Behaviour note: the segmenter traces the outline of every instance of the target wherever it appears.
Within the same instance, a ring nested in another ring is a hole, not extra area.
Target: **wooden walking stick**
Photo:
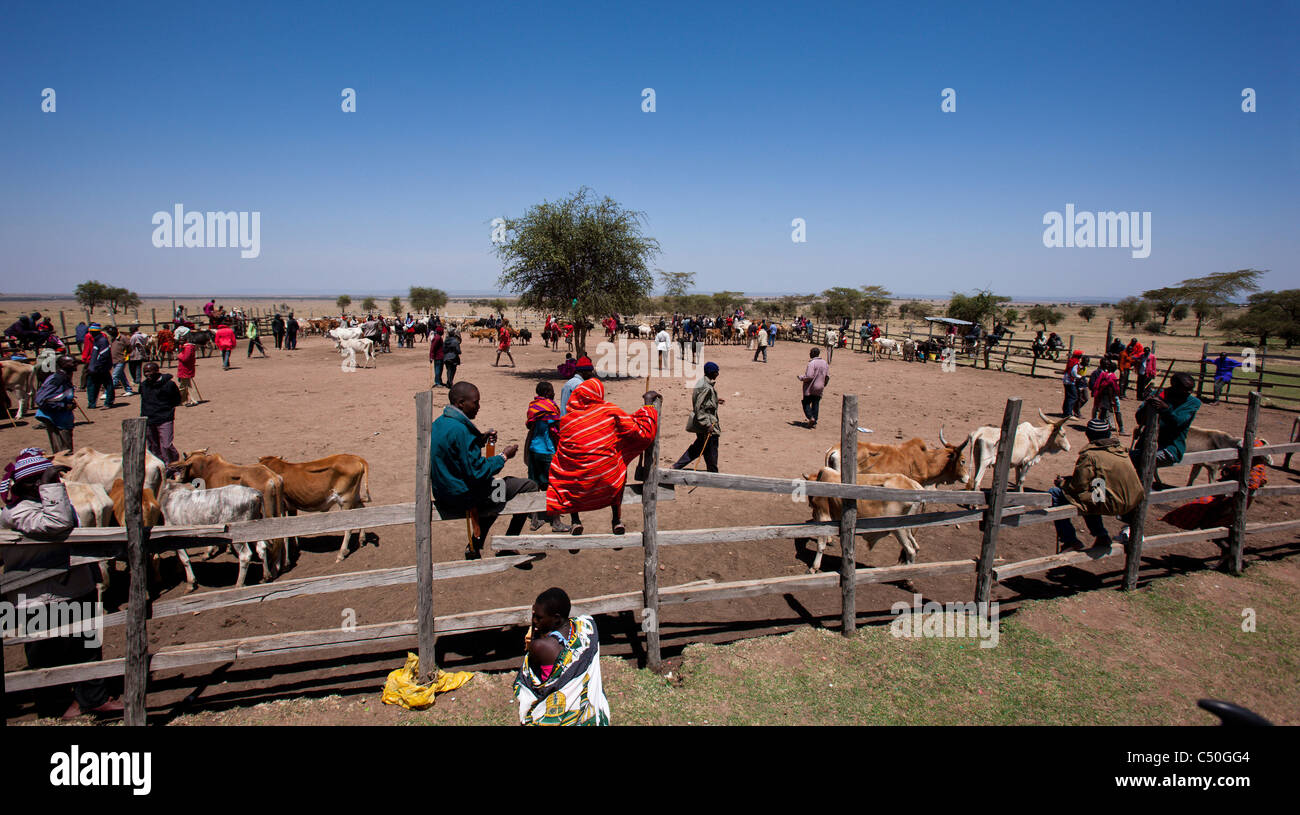
[[[471,506],[467,511],[466,515],[468,540],[467,551],[477,551],[475,548],[475,541],[481,536],[481,527],[477,508]],[[484,457],[490,457],[495,455],[495,442],[488,441],[484,449]]]
[[[198,387],[196,378],[191,378],[190,382],[199,398],[199,401],[204,401],[204,397],[202,397],[201,391]]]
[[[94,423],[85,412],[79,403],[74,402],[74,405],[79,413],[80,413],[87,423]]]

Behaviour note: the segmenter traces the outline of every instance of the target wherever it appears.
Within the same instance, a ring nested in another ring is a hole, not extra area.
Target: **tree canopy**
[[[1257,338],[1261,346],[1266,346],[1269,339],[1275,337],[1285,340],[1287,347],[1291,347],[1300,337],[1300,289],[1261,292],[1250,295],[1245,313],[1220,321],[1220,329],[1226,332]]]
[[[441,289],[412,286],[409,290],[408,297],[412,309],[422,312],[434,312],[445,306],[448,301],[448,294]]]
[[[991,318],[997,313],[1002,303],[1010,302],[1011,298],[1007,296],[996,295],[986,289],[981,289],[972,294],[953,292],[947,308],[947,316],[975,323],[982,323]]]
[[[521,295],[521,305],[573,316],[577,352],[585,355],[588,320],[597,321],[606,314],[630,312],[651,295],[655,281],[649,264],[660,252],[658,241],[644,234],[645,214],[625,208],[609,197],[599,198],[587,186],[563,199],[539,203],[517,218],[504,218],[505,239],[494,244],[495,252],[504,265],[498,284]]]
[[[1125,298],[1116,304],[1121,321],[1129,325],[1131,329],[1136,329],[1137,323],[1146,321],[1150,312],[1149,304],[1141,298],[1131,296]]]
[[[336,300],[336,304],[340,311],[345,311],[350,305],[353,299],[348,295],[344,294],[339,296]]]
[[[1052,308],[1051,306],[1039,304],[1030,307],[1027,313],[1027,319],[1030,324],[1040,324],[1045,331],[1049,325],[1054,325],[1059,324],[1064,317],[1063,313]]]

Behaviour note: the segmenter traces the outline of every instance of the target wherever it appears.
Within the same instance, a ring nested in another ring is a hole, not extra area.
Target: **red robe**
[[[575,388],[564,416],[560,419],[557,451],[552,461],[547,492],[547,513],[588,511],[610,506],[620,501],[627,475],[627,464],[651,444],[657,433],[658,416],[653,406],[644,406],[631,415],[604,400],[604,387],[598,378],[591,378]]]

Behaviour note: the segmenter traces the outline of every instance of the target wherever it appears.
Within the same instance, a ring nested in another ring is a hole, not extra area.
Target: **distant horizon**
[[[269,292],[265,293],[251,292],[214,294],[160,293],[137,293],[143,299],[250,299],[269,300],[283,298],[287,300],[322,299],[335,299],[342,294],[333,292],[309,293]],[[1010,297],[1012,303],[1045,302],[1092,304],[1116,303],[1128,296],[1140,296],[1141,292],[1111,297],[1068,297],[1003,295],[995,291],[998,296]],[[45,293],[0,293],[0,302],[9,302],[48,299],[75,299],[75,293]],[[451,300],[488,298],[517,299],[520,295],[501,292],[477,291],[445,291]],[[893,293],[887,297],[891,300],[951,300],[952,294],[932,294]],[[377,300],[387,300],[394,296],[409,299],[408,292],[387,291],[362,294],[347,293],[355,302],[358,298],[373,297]],[[808,293],[788,292],[739,292],[746,298],[768,299],[790,296],[808,296]],[[689,294],[712,295],[714,291],[693,291]]]

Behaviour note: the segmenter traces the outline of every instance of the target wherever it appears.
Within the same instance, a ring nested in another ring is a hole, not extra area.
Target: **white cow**
[[[651,339],[653,332],[651,326],[644,324],[640,324],[637,328],[639,339]]]
[[[1026,421],[1017,427],[1010,466],[1016,469],[1016,483],[1021,492],[1024,488],[1024,478],[1029,469],[1040,461],[1044,455],[1070,451],[1070,445],[1063,427],[1069,416],[1056,421],[1049,420],[1039,408],[1039,414],[1046,425],[1037,427]],[[966,443],[974,460],[968,471],[973,474],[966,488],[970,490],[977,490],[984,475],[995,463],[1000,436],[1000,427],[984,426],[971,432]]]
[[[373,346],[373,341],[369,339],[347,339],[339,342],[339,351],[344,360],[342,365],[345,370],[355,370],[357,366],[356,355],[361,352],[365,359],[370,363],[369,367],[377,367]]]
[[[878,359],[880,354],[883,352],[888,356],[892,356],[893,353],[901,353],[901,346],[898,340],[882,337],[872,341],[871,345],[873,356]]]
[[[98,484],[108,491],[116,480],[123,477],[121,453],[103,453],[87,446],[72,452],[62,452],[50,457],[54,465],[70,468],[63,476],[64,482],[68,481]],[[164,476],[165,463],[147,450],[145,456],[145,474],[143,486],[152,490],[157,494]]]
[[[258,490],[241,484],[201,490],[167,480],[158,498],[162,513],[167,524],[175,526],[221,524],[262,518],[263,494]],[[264,565],[267,580],[272,579],[280,572],[266,540],[256,542],[255,548]],[[234,547],[239,561],[239,570],[235,587],[243,587],[251,557],[251,551],[247,543],[235,543]],[[198,585],[186,549],[176,549],[185,571],[188,591],[194,591]]]
[[[341,327],[332,329],[327,332],[327,336],[334,340],[337,348],[344,340],[353,340],[360,339],[362,335],[362,327]]]

